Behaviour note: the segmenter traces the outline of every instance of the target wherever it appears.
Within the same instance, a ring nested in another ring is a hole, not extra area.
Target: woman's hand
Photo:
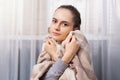
[[[65,53],[63,57],[62,58],[63,61],[67,63],[69,63],[77,52],[80,46],[79,42],[77,41],[74,35],[70,35],[67,37],[67,41],[65,47]]]
[[[56,61],[58,58],[57,53],[56,55],[57,49],[55,42],[54,43],[53,39],[48,39],[47,41],[46,39],[45,46],[45,51]]]

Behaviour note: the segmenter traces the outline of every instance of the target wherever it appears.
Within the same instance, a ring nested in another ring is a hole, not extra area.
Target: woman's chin
[[[52,38],[57,42],[61,43],[63,41],[61,39],[54,37]]]
[[[64,39],[62,37],[58,36],[53,36],[52,34],[52,38],[56,41],[61,43]]]

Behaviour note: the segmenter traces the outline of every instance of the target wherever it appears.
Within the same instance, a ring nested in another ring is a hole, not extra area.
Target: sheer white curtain
[[[32,67],[36,62],[39,52],[41,48],[40,48],[42,41],[42,35],[48,32],[47,31],[45,24],[43,27],[39,27],[40,22],[42,21],[40,16],[42,16],[41,13],[40,9],[41,3],[39,0],[0,0],[0,80],[29,80]],[[43,21],[45,21],[44,19]]]
[[[119,75],[120,71],[119,66],[120,68],[120,62],[119,64],[120,58],[119,59],[120,48],[119,50],[120,40],[119,33],[120,27],[120,13],[119,9],[120,10],[119,6],[120,2],[119,0],[68,0],[70,1],[62,0],[11,0],[0,0],[0,80],[29,80],[30,78],[31,70],[36,61],[41,49],[42,44],[42,40],[47,33],[47,29],[51,20],[52,15],[55,9],[62,4],[70,4],[76,7],[80,11],[82,20],[81,31],[83,31],[87,38],[88,38],[92,53],[93,64],[98,80],[120,80],[120,76]]]

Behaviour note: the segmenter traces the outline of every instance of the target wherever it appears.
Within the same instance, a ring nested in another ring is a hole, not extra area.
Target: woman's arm
[[[44,80],[58,80],[60,76],[64,73],[65,70],[68,66],[68,64],[64,62],[60,59],[58,59],[48,71],[45,75],[44,78]]]
[[[80,47],[80,45],[78,41],[75,36],[76,35],[68,35],[67,39],[66,37],[67,42],[66,40],[65,51],[64,56],[62,58],[63,61],[67,63],[70,63],[73,58],[77,52]]]

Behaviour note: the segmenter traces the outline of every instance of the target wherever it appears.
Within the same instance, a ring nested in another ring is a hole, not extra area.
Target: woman
[[[90,59],[89,54],[88,55],[89,51],[88,44],[86,39],[79,30],[80,30],[80,26],[81,22],[80,14],[76,8],[70,5],[62,5],[56,9],[53,16],[52,21],[49,28],[49,35],[44,42],[42,52],[39,57],[38,60],[37,64],[34,66],[32,74],[31,80],[96,80],[96,78],[94,74]]]

